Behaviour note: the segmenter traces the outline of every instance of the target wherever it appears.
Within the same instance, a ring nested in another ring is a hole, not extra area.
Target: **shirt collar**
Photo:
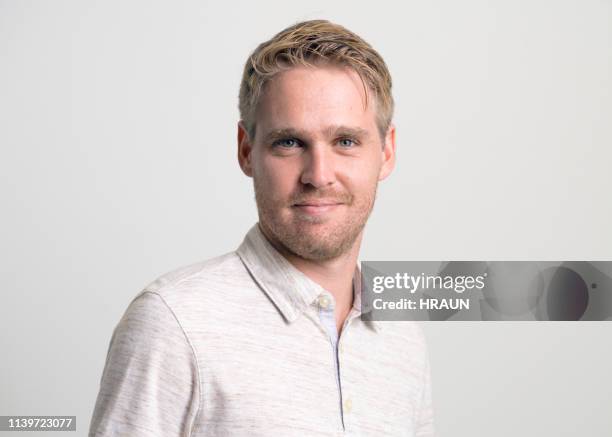
[[[255,281],[272,301],[289,323],[293,322],[312,305],[322,293],[330,293],[296,268],[282,255],[269,242],[256,223],[248,232],[237,251],[238,255]],[[356,266],[353,282],[354,296],[353,308],[360,313],[361,309],[361,276],[359,268]],[[383,326],[378,322],[364,322],[378,330]]]

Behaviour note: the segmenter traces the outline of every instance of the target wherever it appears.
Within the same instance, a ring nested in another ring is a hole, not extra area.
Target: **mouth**
[[[343,203],[337,201],[331,200],[314,200],[312,201],[306,201],[294,204],[292,206],[301,212],[310,215],[318,215],[326,213],[331,211],[342,205]]]

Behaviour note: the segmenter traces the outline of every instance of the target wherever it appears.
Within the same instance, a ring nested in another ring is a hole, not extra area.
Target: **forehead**
[[[291,68],[277,74],[265,84],[256,112],[256,124],[259,132],[282,128],[292,128],[315,132],[320,130],[323,126],[340,125],[359,127],[367,130],[376,128],[374,101],[369,90],[364,85],[358,74],[350,68],[338,66],[301,66]]]

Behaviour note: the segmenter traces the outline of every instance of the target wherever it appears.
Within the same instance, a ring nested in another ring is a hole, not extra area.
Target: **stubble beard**
[[[265,235],[276,245],[281,245],[283,249],[294,255],[307,260],[320,261],[335,259],[351,250],[364,227],[374,206],[377,189],[377,182],[369,193],[362,198],[356,198],[352,195],[344,194],[338,196],[346,203],[339,208],[348,208],[350,212],[341,223],[336,219],[306,215],[293,211],[289,214],[278,214],[282,210],[286,210],[298,198],[304,197],[313,198],[329,196],[316,193],[317,190],[297,194],[288,202],[282,202],[264,195],[265,188],[260,185],[257,178],[253,178],[256,204],[258,209],[259,223]]]

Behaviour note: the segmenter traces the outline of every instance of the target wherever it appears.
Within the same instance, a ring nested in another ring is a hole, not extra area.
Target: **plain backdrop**
[[[334,2],[315,0],[304,3],[251,1],[1,1],[0,8],[0,197],[2,208],[0,235],[0,415],[77,415],[77,435],[86,435],[112,331],[130,301],[149,281],[174,268],[234,250],[257,218],[251,181],[240,172],[236,159],[237,95],[242,68],[248,54],[261,42],[296,21],[324,18],[344,25],[366,39],[383,55],[394,78],[398,153],[396,172],[380,185],[376,207],[368,225],[361,256],[362,260],[612,260],[612,26],[612,4],[605,0]],[[612,323],[523,323],[425,323],[432,364],[436,425],[440,437],[517,436],[609,436],[612,431]]]

